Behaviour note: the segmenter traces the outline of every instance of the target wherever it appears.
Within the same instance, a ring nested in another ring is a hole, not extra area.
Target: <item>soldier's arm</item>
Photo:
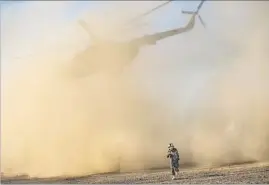
[[[171,154],[169,149],[167,153],[167,158],[171,157]]]
[[[177,149],[176,154],[178,158],[178,160],[180,160],[179,153]]]

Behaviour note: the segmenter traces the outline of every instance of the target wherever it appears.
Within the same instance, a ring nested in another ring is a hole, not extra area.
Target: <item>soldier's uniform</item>
[[[178,151],[171,142],[168,147],[168,151],[167,158],[170,158],[170,164],[172,175],[172,179],[175,179],[175,175],[178,174],[179,170],[179,160],[180,160]]]

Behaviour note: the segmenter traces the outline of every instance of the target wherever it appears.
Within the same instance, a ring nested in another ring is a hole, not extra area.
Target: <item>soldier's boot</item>
[[[175,178],[174,174],[172,177],[172,180],[176,179]]]

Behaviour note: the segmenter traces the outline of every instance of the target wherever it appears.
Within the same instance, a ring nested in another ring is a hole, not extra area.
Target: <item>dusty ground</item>
[[[155,170],[144,172],[125,173],[117,174],[113,174],[91,175],[83,177],[65,178],[54,178],[38,179],[16,178],[18,179],[5,178],[1,180],[1,183],[42,183],[63,183],[67,184],[86,183],[100,183],[104,184],[121,183],[135,183],[139,184],[146,183],[187,183],[197,183],[201,184],[212,183],[242,183],[265,184],[269,184],[269,163],[256,163],[254,164],[246,164],[229,166],[212,168],[203,168],[181,169],[179,176],[176,180],[171,180],[170,172],[169,169],[163,170]]]

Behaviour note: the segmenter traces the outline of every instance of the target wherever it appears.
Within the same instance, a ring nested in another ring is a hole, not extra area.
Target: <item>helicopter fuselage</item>
[[[107,72],[111,71],[112,72],[122,70],[125,66],[129,64],[135,59],[139,52],[139,46],[130,42],[103,42],[89,47],[77,55],[76,55],[73,61],[77,75],[82,76],[93,73],[98,72],[102,72],[106,71]]]

